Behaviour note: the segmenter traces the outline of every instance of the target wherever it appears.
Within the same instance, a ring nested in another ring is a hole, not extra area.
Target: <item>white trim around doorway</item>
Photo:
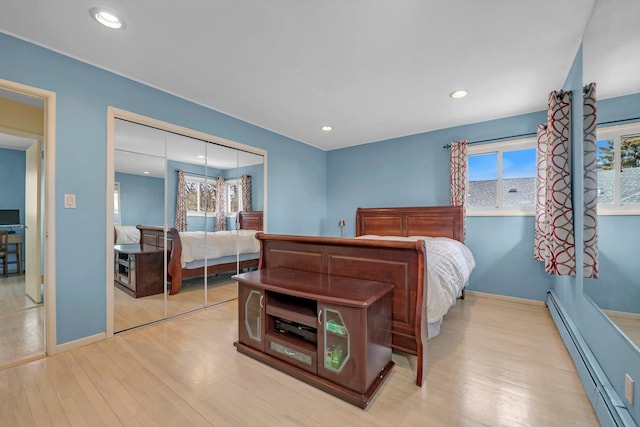
[[[24,95],[42,99],[44,103],[44,112],[45,160],[45,192],[43,212],[46,212],[44,229],[45,241],[44,261],[45,269],[44,281],[45,297],[44,303],[45,321],[45,353],[50,356],[60,351],[57,344],[56,323],[56,287],[55,280],[56,276],[55,265],[55,153],[56,107],[56,93],[50,91],[3,79],[0,79],[0,88]]]

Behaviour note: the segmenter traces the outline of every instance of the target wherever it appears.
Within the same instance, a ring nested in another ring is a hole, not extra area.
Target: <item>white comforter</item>
[[[358,238],[373,239],[414,241],[425,240],[427,273],[427,304],[423,307],[428,323],[433,323],[441,320],[451,306],[455,304],[456,299],[468,280],[471,272],[475,266],[475,260],[470,250],[462,243],[452,239],[441,237],[410,236],[410,237],[364,235]]]
[[[189,262],[198,260],[220,258],[226,256],[231,256],[236,255],[236,247],[240,254],[249,253],[258,253],[260,249],[259,241],[255,238],[256,230],[239,230],[237,231],[229,231],[207,232],[202,231],[184,232],[179,233],[182,246],[181,262],[184,269]]]
[[[125,226],[115,225],[116,240],[115,244],[131,244],[140,243],[140,233],[139,229],[135,226]]]

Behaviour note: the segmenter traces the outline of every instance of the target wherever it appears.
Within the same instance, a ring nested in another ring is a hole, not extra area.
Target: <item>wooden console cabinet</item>
[[[273,268],[254,271],[233,276],[238,282],[239,299],[238,304],[239,336],[237,350],[359,407],[365,408],[390,372],[394,364],[391,360],[392,284],[383,283],[285,268]]]
[[[114,280],[117,287],[135,298],[164,293],[164,264],[163,259],[164,251],[152,245],[139,244],[114,245],[115,255],[115,265]]]

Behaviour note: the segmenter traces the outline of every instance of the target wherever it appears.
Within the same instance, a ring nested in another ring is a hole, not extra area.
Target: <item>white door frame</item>
[[[43,212],[46,212],[44,229],[45,237],[45,275],[44,279],[45,295],[44,309],[45,317],[45,353],[49,355],[56,354],[58,349],[56,330],[55,253],[55,157],[56,93],[3,79],[0,79],[0,88],[15,92],[20,94],[42,99],[44,103],[44,139],[45,185],[44,189],[45,195]]]

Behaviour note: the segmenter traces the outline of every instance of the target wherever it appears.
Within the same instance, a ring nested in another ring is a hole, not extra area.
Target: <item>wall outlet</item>
[[[629,404],[633,406],[634,390],[634,382],[630,375],[627,372],[625,375],[625,397]]]

